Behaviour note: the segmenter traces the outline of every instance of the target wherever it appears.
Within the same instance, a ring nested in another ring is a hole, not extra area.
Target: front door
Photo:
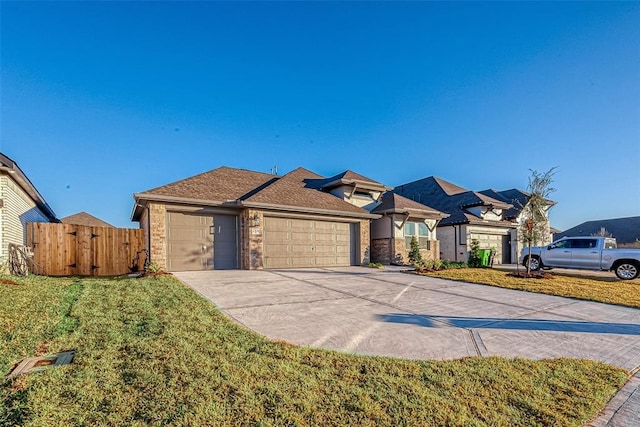
[[[502,236],[502,264],[511,264],[511,236],[509,235],[506,235]]]

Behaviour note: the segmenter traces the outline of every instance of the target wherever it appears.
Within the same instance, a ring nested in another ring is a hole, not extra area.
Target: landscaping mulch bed
[[[553,279],[556,277],[555,276],[549,273],[539,272],[531,272],[527,273],[526,271],[522,271],[520,272],[516,272],[508,273],[507,276],[511,277],[522,278],[545,279]]]

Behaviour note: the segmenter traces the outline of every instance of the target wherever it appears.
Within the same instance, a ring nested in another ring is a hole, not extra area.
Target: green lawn
[[[639,308],[640,308],[640,278],[629,281],[620,280],[614,277],[576,276],[554,274],[553,271],[549,272],[553,277],[549,279],[543,279],[531,278],[527,279],[508,276],[509,272],[488,268],[464,268],[460,269],[449,269],[425,273],[421,273],[427,276],[480,284],[547,294]]]
[[[350,425],[401,426],[405,425],[472,426],[581,426],[598,412],[626,380],[626,371],[594,361],[565,359],[537,361],[497,358],[469,358],[452,361],[407,361],[388,358],[366,357],[299,347],[267,340],[231,322],[207,301],[169,276],[141,279],[55,279],[34,277],[20,281],[20,286],[0,284],[0,373],[4,377],[16,361],[36,353],[77,349],[74,364],[9,380],[0,380],[0,425],[50,426],[235,425],[261,426],[302,425]]]

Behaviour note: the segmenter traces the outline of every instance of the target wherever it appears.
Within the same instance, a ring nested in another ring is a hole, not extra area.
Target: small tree
[[[521,223],[520,228],[520,235],[521,241],[529,248],[529,256],[531,256],[531,246],[543,240],[544,236],[549,233],[549,226],[548,211],[551,205],[547,197],[556,189],[551,187],[556,170],[556,166],[546,172],[542,173],[532,170],[529,179],[527,190],[529,194],[526,203],[523,208],[524,219]],[[527,261],[527,276],[530,272],[530,263]]]
[[[593,233],[592,236],[597,237],[608,237],[610,238],[614,236],[609,232],[607,231],[605,227],[601,227],[599,231],[597,233]]]
[[[423,263],[423,259],[421,253],[420,255],[420,250],[419,243],[416,237],[413,235],[410,244],[411,249],[408,255],[409,263],[415,267],[419,267]]]
[[[471,267],[480,267],[481,265],[480,245],[478,239],[472,239],[469,252],[468,265]]]

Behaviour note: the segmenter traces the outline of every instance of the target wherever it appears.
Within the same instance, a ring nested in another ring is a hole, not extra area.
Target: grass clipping
[[[267,340],[231,322],[211,304],[169,276],[131,280],[84,279],[80,281],[32,278],[21,286],[0,288],[1,300],[10,296],[16,303],[0,307],[4,345],[0,348],[0,370],[4,376],[15,362],[46,341],[49,351],[77,348],[74,364],[0,384],[0,425],[50,426],[93,425],[133,426],[152,425],[312,425],[335,426],[361,425],[382,426],[413,425],[533,426],[538,425],[581,426],[601,409],[627,378],[625,371],[602,363],[584,360],[560,359],[538,361],[497,358],[469,358],[451,361],[410,361],[387,358],[366,357],[305,348]],[[31,334],[18,333],[29,323]],[[10,319],[19,315],[21,325]],[[31,304],[36,296],[42,304]]]

